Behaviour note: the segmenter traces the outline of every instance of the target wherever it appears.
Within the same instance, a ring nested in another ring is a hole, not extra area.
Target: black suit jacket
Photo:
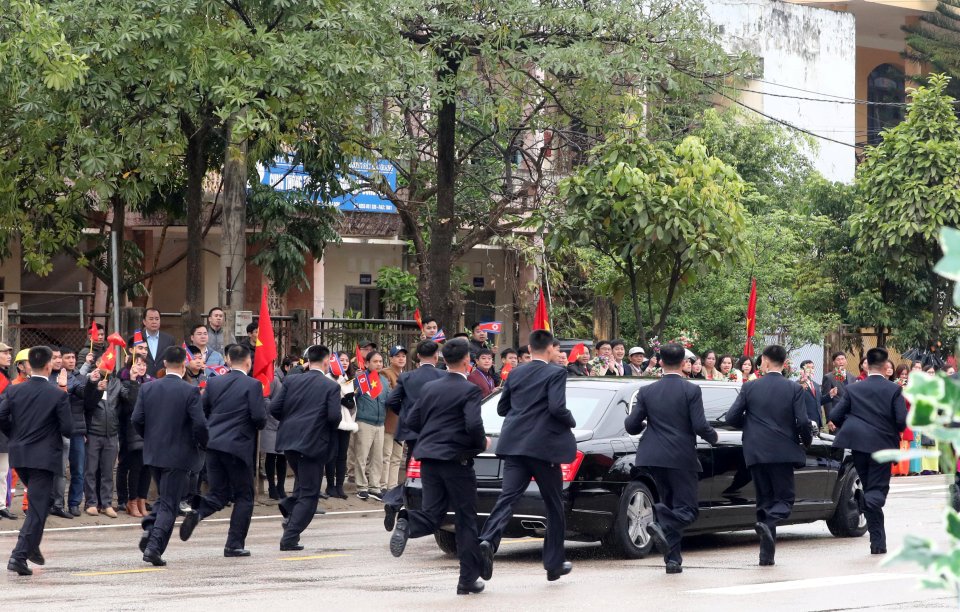
[[[833,369],[824,376],[821,386],[821,402],[825,409],[826,414],[829,415],[833,406],[839,399],[845,395],[848,386],[858,382],[857,377],[848,372],[844,381],[838,381],[834,378]],[[835,398],[831,398],[829,394],[835,386],[838,390],[837,394]]]
[[[424,385],[445,376],[447,372],[427,363],[412,371],[401,374],[396,385],[391,392],[386,403],[386,408],[399,415],[399,421],[395,437],[396,441],[416,440],[418,436],[417,432],[412,430],[406,423],[409,413],[420,397]]]
[[[174,346],[175,342],[174,338],[165,332],[160,331],[158,340],[157,353],[155,357],[150,353],[148,344],[148,350],[146,355],[147,375],[152,377],[156,377],[157,371],[164,367],[163,358],[165,352],[167,348]],[[132,347],[132,337],[127,344]],[[144,341],[147,337],[146,332],[143,332]]]
[[[208,442],[208,429],[201,405],[200,389],[173,375],[168,375],[160,379],[143,384],[140,389],[131,419],[135,429],[143,438],[143,464],[159,468],[199,471],[202,460],[201,450]]]
[[[811,421],[815,422],[819,428],[823,426],[821,413],[822,395],[821,386],[810,379],[809,383],[813,386],[813,392],[806,388],[803,388],[803,394],[807,417]]]
[[[833,446],[869,453],[884,449],[899,448],[900,434],[906,427],[907,410],[901,386],[880,376],[868,376],[865,380],[847,388],[845,394],[836,402],[830,413],[830,420],[839,427]]]
[[[266,425],[266,404],[263,394],[263,386],[258,380],[250,378],[244,372],[232,371],[222,376],[214,376],[209,379],[202,397],[203,410],[208,420],[209,440],[207,448],[231,454],[248,463],[252,462],[255,451],[257,432]]]
[[[743,430],[743,451],[747,466],[770,463],[788,463],[800,465],[805,463],[806,455],[801,443],[808,445],[812,442],[812,429],[807,418],[802,389],[798,383],[788,380],[778,373],[768,373],[759,379],[744,384],[737,399],[725,415],[727,423]]]
[[[474,457],[486,449],[486,437],[480,411],[482,396],[481,389],[458,373],[448,372],[441,377],[424,385],[419,399],[411,409],[407,418],[409,427],[419,435],[414,454],[417,459],[460,460]]]
[[[9,463],[14,469],[31,468],[51,471],[57,475],[63,475],[62,438],[71,436],[73,432],[73,422],[68,395],[41,377],[32,377],[23,384],[8,387],[0,397],[0,429],[9,439]]]
[[[662,467],[701,472],[702,468],[697,455],[696,435],[715,445],[719,436],[705,419],[701,388],[677,375],[666,375],[661,379],[640,389],[631,412],[624,422],[627,433],[635,435],[644,430],[643,422],[647,423],[645,432],[638,444],[635,465],[640,466]]]
[[[330,460],[333,449],[331,442],[335,435],[341,419],[340,385],[317,370],[310,370],[302,374],[286,378],[278,395],[271,401],[270,410],[272,416],[279,421],[276,443],[276,452],[295,451],[324,463]]]
[[[503,388],[497,408],[499,415],[505,417],[497,446],[497,454],[501,456],[515,455],[529,457],[558,464],[572,462],[576,455],[576,441],[571,429],[576,427],[576,422],[571,412],[566,408],[565,397],[567,375],[565,368],[535,360],[513,369]]]

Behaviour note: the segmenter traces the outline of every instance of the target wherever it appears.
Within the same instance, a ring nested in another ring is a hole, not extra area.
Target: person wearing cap
[[[17,519],[16,515],[12,514],[6,505],[7,489],[7,481],[9,470],[9,439],[0,431],[0,517],[10,519]],[[3,393],[10,384],[7,374],[12,363],[12,347],[0,341],[0,393]]]
[[[30,373],[31,371],[28,360],[29,348],[24,348],[17,353],[14,363],[17,371],[17,375],[11,383],[11,385],[17,385],[26,382],[30,377]]]
[[[628,353],[628,366],[627,375],[637,377],[642,376],[644,371],[643,365],[645,360],[645,353],[644,348],[635,346],[630,349]]]
[[[401,462],[403,451],[403,443],[394,441],[399,421],[399,416],[391,410],[386,410],[384,429],[383,452],[382,451],[383,465],[380,478],[380,490],[390,490],[398,485]],[[408,352],[406,348],[400,345],[394,345],[389,350],[389,365],[380,372],[388,379],[391,389],[396,387],[398,379],[406,367]]]

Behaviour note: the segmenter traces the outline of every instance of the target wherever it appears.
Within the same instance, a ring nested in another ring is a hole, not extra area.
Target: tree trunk
[[[246,256],[245,243],[247,189],[247,158],[248,142],[246,138],[239,140],[235,138],[233,128],[238,115],[234,115],[228,120],[226,132],[227,142],[223,173],[223,200],[222,237],[219,276],[219,306],[229,309],[243,309],[245,290],[245,260]]]
[[[206,126],[194,129],[192,123],[188,119],[186,162],[187,175],[186,208],[187,241],[185,303],[182,309],[184,330],[189,330],[190,326],[200,322],[203,309],[203,296],[204,280],[202,260],[203,254],[203,182],[206,170],[205,148],[208,131]]]
[[[628,255],[626,259],[627,269],[627,273],[630,284],[633,309],[635,318],[635,322],[639,336],[638,340],[641,347],[648,348],[645,328],[642,322],[642,318],[637,275],[637,270],[634,264],[632,255]]]
[[[615,319],[614,314],[617,308],[611,299],[599,295],[594,297],[593,310],[593,336],[598,339],[608,339],[614,337],[615,329]]]

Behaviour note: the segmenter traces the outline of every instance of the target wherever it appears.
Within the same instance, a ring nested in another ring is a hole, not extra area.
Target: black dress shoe
[[[73,520],[74,516],[67,512],[61,507],[52,507],[49,512],[49,514],[58,517]]]
[[[79,506],[70,506],[69,508],[69,512],[72,516],[77,517],[81,516],[81,512]]]
[[[142,553],[146,551],[149,540],[150,534],[150,530],[144,530],[139,541],[138,545],[139,549]]]
[[[37,549],[27,555],[27,560],[33,564],[42,566],[45,565],[45,559],[40,550]]]
[[[191,511],[186,514],[181,524],[179,532],[179,536],[182,541],[188,541],[200,520],[199,513],[195,511]]]
[[[759,565],[762,566],[773,566],[776,564],[775,563],[774,559],[770,558],[761,558],[759,561]]]
[[[224,548],[224,556],[229,558],[234,557],[247,557],[251,556],[251,551],[244,549],[238,549]]]
[[[481,579],[488,580],[492,579],[494,552],[493,545],[488,541],[481,541],[479,545],[481,568]]]
[[[458,583],[457,588],[457,595],[476,594],[481,593],[485,587],[483,580],[476,580],[475,582],[467,584],[462,583]]]
[[[304,550],[304,546],[300,544],[288,544],[280,543],[280,551],[300,551]]]
[[[337,495],[336,496],[344,500],[348,499],[348,496],[341,485],[336,487],[337,491]]]
[[[25,561],[20,560],[16,560],[11,558],[8,562],[7,569],[16,573],[21,576],[28,576],[33,574],[33,572],[27,565]]]
[[[323,499],[324,500],[329,499],[330,496],[327,493],[323,492],[318,493],[319,499]]]
[[[887,550],[885,546],[871,546],[871,554],[874,555],[878,555],[887,554]]]
[[[155,566],[159,567],[166,566],[167,562],[162,559],[160,554],[152,550],[149,549],[144,552],[143,557],[143,561],[148,562]]]
[[[754,528],[760,539],[760,553],[761,565],[773,565],[773,560],[775,553],[775,538],[769,526],[764,523],[756,522]],[[763,563],[764,560],[769,560],[767,564]]]
[[[556,581],[562,576],[569,574],[572,570],[572,563],[566,560],[558,569],[554,570],[547,570],[547,581]]]
[[[403,553],[409,537],[409,528],[407,519],[400,518],[397,523],[390,540],[389,546],[391,554],[395,557],[400,557]]]
[[[384,516],[384,526],[386,531],[390,533],[394,529],[399,508],[393,505],[384,505],[385,518]]]
[[[650,523],[646,528],[647,533],[649,534],[658,552],[662,555],[666,555],[669,551],[669,546],[666,540],[665,534],[659,524],[655,523]]]
[[[674,562],[666,562],[666,574],[678,574],[683,572],[681,564]]]
[[[0,510],[0,517],[13,520],[17,520],[18,516],[10,511],[9,509],[5,508]]]

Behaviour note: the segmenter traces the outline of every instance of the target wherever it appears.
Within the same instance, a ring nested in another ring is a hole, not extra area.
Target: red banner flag
[[[109,345],[112,345],[125,348],[128,346],[126,342],[119,333],[115,332],[107,336],[107,341]]]
[[[747,339],[744,349],[744,355],[753,357],[754,353],[752,339],[755,333],[757,291],[756,278],[751,278],[751,287],[747,311],[746,332]]]
[[[422,317],[419,308],[416,308],[413,314],[413,317],[422,333],[423,328]]]
[[[498,321],[492,321],[488,322],[480,323],[477,329],[491,334],[499,334],[503,332],[503,326],[502,322]]]
[[[91,342],[100,342],[100,334],[99,329],[95,321],[96,320],[91,319],[91,324],[89,332],[89,337],[90,335]]]
[[[512,370],[512,364],[508,362],[503,365],[503,366],[500,372],[500,376],[502,381],[507,381],[509,374]]]
[[[367,376],[366,371],[361,369],[357,371],[357,374],[355,379],[357,387],[361,394],[368,394],[372,391]]]
[[[533,330],[545,330],[550,331],[551,327],[550,326],[545,293],[541,287],[534,320]]]
[[[329,365],[330,372],[334,377],[338,378],[345,375],[345,372],[342,366],[336,353],[332,353],[330,358]]]
[[[258,323],[258,333],[253,368],[253,377],[260,381],[263,387],[264,398],[269,396],[271,384],[274,377],[274,368],[277,357],[277,348],[269,313],[268,298],[268,289],[265,284],[262,289],[262,297]]]
[[[355,349],[355,355],[357,366],[359,370],[365,370],[366,368],[365,360],[362,354],[359,346],[357,345]]]
[[[569,353],[568,360],[571,364],[572,363],[576,362],[579,357],[586,351],[585,343],[579,343],[573,347]]]
[[[372,371],[368,373],[368,378],[370,390],[369,394],[372,399],[378,398],[382,391],[383,386],[378,372]]]

